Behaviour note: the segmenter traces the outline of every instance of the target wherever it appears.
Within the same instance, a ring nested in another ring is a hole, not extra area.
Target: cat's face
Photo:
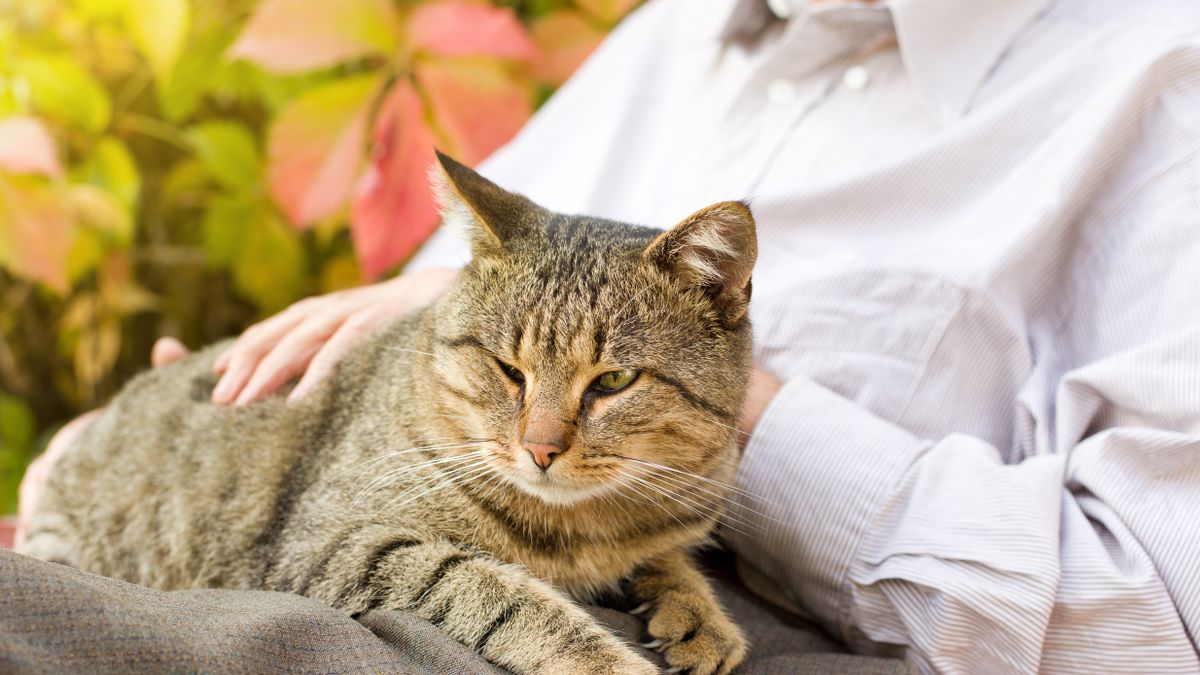
[[[668,232],[598,220],[552,214],[444,159],[451,182],[451,217],[470,220],[475,256],[439,308],[438,341],[433,357],[438,411],[470,437],[489,439],[490,468],[511,485],[551,503],[570,504],[620,488],[647,493],[669,487],[670,468],[704,476],[737,460],[733,434],[745,390],[749,365],[750,331],[746,315],[750,273],[756,252],[752,218],[743,204],[724,203],[699,212]]]

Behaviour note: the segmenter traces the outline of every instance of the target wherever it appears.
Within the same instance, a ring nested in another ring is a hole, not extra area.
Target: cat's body
[[[203,587],[270,589],[304,594],[351,613],[377,607],[414,610],[492,661],[521,672],[653,672],[653,668],[560,594],[583,598],[624,583],[637,601],[649,603],[649,629],[673,665],[705,672],[725,672],[740,660],[746,645],[688,559],[688,550],[709,537],[738,461],[730,430],[744,394],[750,340],[743,298],[721,295],[748,290],[749,269],[737,269],[730,287],[714,277],[730,250],[689,262],[679,258],[722,244],[684,227],[677,242],[654,230],[549,214],[444,159],[462,208],[476,221],[475,258],[444,299],[368,341],[344,360],[331,380],[298,405],[277,396],[245,408],[212,405],[214,348],[135,378],[57,466],[32,524],[26,553],[164,589]],[[738,213],[722,213],[718,228],[731,228]],[[700,265],[708,276],[689,277],[683,264]],[[610,391],[595,383],[624,383]]]

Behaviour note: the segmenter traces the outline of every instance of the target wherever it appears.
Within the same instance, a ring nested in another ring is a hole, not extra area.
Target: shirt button
[[[792,0],[766,0],[771,11],[780,19],[787,19],[792,15],[794,10]]]
[[[767,87],[767,97],[770,102],[779,105],[785,105],[793,101],[796,97],[796,87],[794,83],[786,79],[779,78],[770,81]]]
[[[844,72],[842,80],[845,87],[853,91],[859,91],[865,88],[869,82],[869,73],[862,65],[856,65],[849,68]]]

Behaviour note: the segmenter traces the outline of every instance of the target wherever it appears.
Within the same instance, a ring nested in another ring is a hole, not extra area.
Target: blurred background
[[[302,297],[368,282],[393,273],[437,225],[425,174],[435,146],[475,165],[508,139],[639,0],[0,0],[0,514],[15,512],[19,477],[59,426],[80,412],[104,403],[131,375],[148,366],[149,349],[157,336],[174,335],[193,348],[231,334]]]

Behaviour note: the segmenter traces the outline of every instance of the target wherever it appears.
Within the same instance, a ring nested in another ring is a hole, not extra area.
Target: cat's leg
[[[490,661],[519,673],[586,673],[639,674],[658,673],[658,669],[556,589],[517,566],[443,542],[425,543],[402,538],[374,543],[369,551],[358,551],[355,572],[339,581],[348,583],[333,604],[354,613],[375,608],[407,610],[416,613]],[[333,588],[328,580],[313,587]],[[335,562],[330,568],[347,568]]]
[[[633,611],[647,617],[647,628],[652,641],[646,646],[662,651],[672,669],[687,670],[697,675],[729,672],[741,662],[747,652],[747,643],[741,631],[728,617],[719,604],[708,582],[695,567],[686,553],[679,552],[662,556],[638,568],[631,580],[631,591],[637,601],[643,604]]]

